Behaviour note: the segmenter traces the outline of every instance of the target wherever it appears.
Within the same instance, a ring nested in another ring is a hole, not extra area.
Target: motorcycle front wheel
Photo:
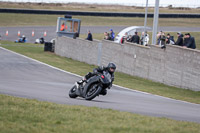
[[[69,93],[69,97],[71,98],[75,98],[79,96],[77,94],[76,96],[76,92],[77,88],[75,84],[70,90]]]
[[[85,96],[86,101],[87,100],[91,100],[94,99],[98,94],[99,96],[100,91],[101,93],[102,87],[95,84],[94,85],[93,84],[87,92]]]

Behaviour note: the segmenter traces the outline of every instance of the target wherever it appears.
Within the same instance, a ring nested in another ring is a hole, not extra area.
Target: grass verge
[[[134,114],[130,113],[117,111],[109,109],[102,109],[94,107],[75,106],[54,104],[55,103],[44,102],[33,100],[2,95],[0,93],[0,133],[56,133],[54,132],[61,133],[135,133],[175,133],[199,133],[200,127],[198,123],[186,122],[172,120],[165,118],[158,118],[139,115]]]
[[[200,91],[198,92],[193,91],[169,86],[159,83],[137,77],[132,76],[118,72],[116,72],[115,75],[115,79],[114,84],[115,84],[133,89],[150,93],[167,97],[190,102],[200,104]],[[20,44],[16,45],[15,43],[6,41],[1,41],[2,47],[9,49],[18,53],[22,54],[40,61],[59,68],[70,72],[78,74],[83,76],[84,75],[90,71],[92,71],[95,66],[86,64],[86,63],[81,62],[77,61],[67,58],[58,56],[53,53],[48,52],[44,52],[42,47],[37,46],[33,47],[34,44]]]
[[[59,17],[63,17],[63,15],[49,15],[29,14],[24,14],[6,13],[0,13],[0,19],[1,17],[0,26],[48,26],[56,26],[57,24],[57,18]],[[132,17],[105,17],[85,16],[73,16],[73,18],[76,18],[81,19],[81,25],[84,26],[143,26],[144,24],[144,18]],[[200,22],[199,24],[200,18],[189,18],[191,19],[185,18],[159,18],[159,26],[170,26],[189,27],[200,27]],[[148,26],[153,26],[153,18],[148,18],[147,23],[148,21]]]

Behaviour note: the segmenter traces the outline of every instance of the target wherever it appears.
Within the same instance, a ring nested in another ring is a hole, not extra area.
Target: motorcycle
[[[101,95],[104,90],[105,92],[105,89],[110,88],[110,87],[112,83],[111,74],[108,72],[104,71],[103,73],[99,73],[90,78],[85,82],[84,82],[80,84],[78,86],[76,81],[75,85],[70,89],[69,93],[69,97],[71,98],[75,98],[79,96],[80,97],[84,98],[86,100],[91,100],[93,99],[97,96]]]
[[[14,42],[17,43],[26,43],[27,41],[26,37],[24,35],[20,37]]]
[[[44,38],[42,37],[40,38],[35,40],[35,44],[44,44],[45,42]]]

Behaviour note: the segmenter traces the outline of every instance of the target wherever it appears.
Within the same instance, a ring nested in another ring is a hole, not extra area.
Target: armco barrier
[[[78,38],[74,39],[66,37],[57,37],[56,42],[55,49],[55,53],[61,56],[64,56],[70,58],[90,64],[97,65],[98,63],[98,51],[100,45],[101,47],[101,65],[107,65],[109,61],[116,63],[117,67],[117,71],[119,71],[127,74],[136,76],[148,79],[169,85],[197,91],[200,91],[200,50],[194,50],[180,47],[171,45],[168,45],[165,50],[155,45],[150,45],[149,47],[145,47],[140,45],[130,43],[126,43],[122,45],[109,41],[105,40],[99,41],[89,41]]]
[[[12,9],[0,8],[0,12],[3,13],[16,13],[33,14],[51,14],[64,15],[68,14],[72,15],[89,16],[96,16],[113,17],[145,17],[145,14],[143,13],[127,13],[107,12],[90,12],[72,11],[67,11],[49,10],[43,10],[25,9]],[[200,14],[166,14],[160,13],[159,16],[161,18],[200,18]],[[152,18],[153,16],[153,14],[152,13],[148,13],[148,17]]]

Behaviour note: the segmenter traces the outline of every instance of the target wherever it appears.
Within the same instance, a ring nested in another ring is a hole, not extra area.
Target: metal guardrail
[[[69,11],[45,10],[39,10],[21,9],[6,9],[0,8],[0,13],[15,13],[32,14],[46,14],[63,15],[68,14],[72,15],[89,16],[95,16],[112,17],[145,17],[145,14],[143,13],[130,13],[106,12],[89,12],[73,11]],[[160,16],[158,17],[163,18],[200,18],[200,14],[164,14],[162,13],[158,15]],[[149,13],[148,16],[149,18],[153,17],[153,13]]]

